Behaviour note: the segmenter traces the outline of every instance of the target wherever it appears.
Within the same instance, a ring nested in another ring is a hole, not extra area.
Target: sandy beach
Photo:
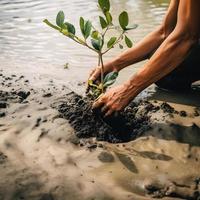
[[[119,114],[116,118],[106,119],[91,110],[91,102],[85,95],[85,82],[88,77],[89,71],[97,65],[97,55],[63,36],[48,27],[43,23],[43,19],[48,19],[53,23],[58,12],[62,9],[66,15],[66,19],[77,27],[79,26],[79,17],[83,16],[85,20],[94,20],[94,25],[100,26],[97,20],[99,15],[103,16],[97,5],[97,1],[89,0],[56,0],[52,1],[44,0],[28,0],[24,1],[16,0],[0,0],[0,7],[0,200],[159,200],[200,200],[200,91],[199,82],[191,91],[175,92],[158,89],[153,85],[148,88],[136,97],[123,112]],[[129,13],[130,24],[139,24],[138,28],[128,33],[134,45],[160,25],[167,11],[169,4],[169,0],[113,0],[111,9],[114,19],[118,19],[118,14],[125,10]],[[145,64],[144,60],[119,72],[119,76],[115,85],[125,82]],[[115,48],[104,57],[105,62],[126,50],[125,45],[123,49]],[[77,29],[77,36],[81,32]]]
[[[127,200],[174,199],[198,199],[200,191],[200,107],[193,102],[194,105],[166,102],[157,97],[158,92],[153,92],[149,89],[151,95],[149,102],[159,109],[146,113],[151,122],[151,129],[145,131],[137,139],[122,143],[113,144],[105,141],[97,141],[95,137],[85,139],[77,138],[74,130],[70,124],[55,107],[55,105],[65,102],[70,91],[67,86],[48,78],[41,80],[40,84],[36,81],[41,79],[35,74],[29,74],[2,67],[0,73],[0,172],[0,200],[16,200],[20,199],[33,200],[104,200]],[[141,106],[136,112],[137,116],[146,111],[146,106]],[[76,91],[84,91],[84,85],[80,83]],[[198,100],[198,94],[194,99]]]

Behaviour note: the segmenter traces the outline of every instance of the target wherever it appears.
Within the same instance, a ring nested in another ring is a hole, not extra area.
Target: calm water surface
[[[85,48],[79,46],[45,25],[42,21],[47,18],[53,22],[58,11],[62,9],[66,14],[68,20],[78,26],[79,17],[82,16],[87,19],[98,21],[99,11],[97,7],[97,0],[32,0],[0,0],[0,58],[1,62],[8,63],[12,61],[16,66],[25,66],[25,63],[31,69],[37,70],[41,66],[52,66],[52,68],[63,68],[64,63],[69,63],[70,69],[74,72],[81,68],[83,73],[88,73],[88,70],[96,64],[96,58],[94,54]],[[129,33],[129,35],[135,43],[138,41],[148,33],[153,30],[156,26],[160,24],[166,11],[169,1],[167,0],[111,0],[112,6],[112,12],[114,16],[123,10],[127,10],[130,15],[130,22],[139,24],[139,28]],[[122,50],[115,49],[107,55],[106,60],[117,54]],[[129,69],[122,73],[124,73],[123,77],[126,78],[126,74],[130,74]],[[141,67],[140,63],[136,68]]]

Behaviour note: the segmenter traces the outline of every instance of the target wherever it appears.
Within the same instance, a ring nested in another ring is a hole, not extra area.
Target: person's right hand
[[[96,67],[90,72],[88,80],[91,80],[96,83],[100,82],[101,74],[101,66],[98,66]],[[104,76],[109,73],[114,71],[118,71],[118,69],[111,63],[106,63],[104,66]]]

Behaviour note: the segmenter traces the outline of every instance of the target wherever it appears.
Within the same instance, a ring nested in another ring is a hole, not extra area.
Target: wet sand
[[[35,86],[34,80],[21,73],[15,73],[4,68],[0,73],[0,169],[0,200],[15,200],[19,199],[34,200],[69,200],[98,200],[116,200],[148,200],[161,198],[165,200],[176,199],[198,199],[200,187],[200,108],[196,105],[173,103],[166,103],[160,98],[147,101],[160,109],[145,114],[145,106],[140,106],[136,114],[141,115],[142,113],[149,116],[151,123],[151,129],[147,130],[138,138],[124,143],[110,143],[103,141],[98,141],[94,138],[80,139],[76,137],[76,133],[67,119],[62,116],[55,106],[66,101],[67,97],[71,91],[65,85],[49,80]],[[84,87],[80,84],[80,91]]]

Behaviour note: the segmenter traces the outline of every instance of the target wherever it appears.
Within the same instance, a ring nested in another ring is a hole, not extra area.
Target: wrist
[[[143,87],[142,86],[141,82],[137,79],[137,75],[136,75],[130,79],[123,84],[125,89],[128,95],[129,93],[129,95],[134,97],[136,96],[141,92]]]
[[[117,71],[118,72],[122,69],[124,68],[122,59],[119,57],[118,57],[114,59],[109,62],[108,61],[108,65],[112,68],[113,71]]]

